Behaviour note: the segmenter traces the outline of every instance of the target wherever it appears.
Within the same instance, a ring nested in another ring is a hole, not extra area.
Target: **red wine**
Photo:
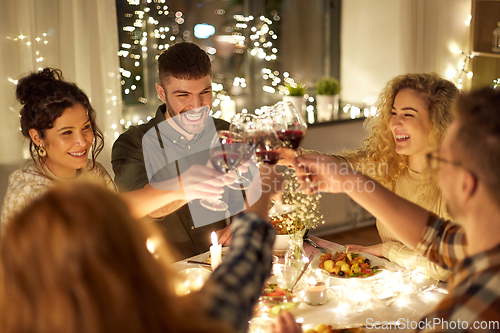
[[[280,140],[284,143],[285,146],[294,150],[298,148],[304,136],[304,132],[303,132],[299,130],[285,130],[287,131],[278,132],[278,136]]]
[[[241,155],[237,153],[233,152],[224,151],[217,151],[210,157],[210,161],[215,169],[222,173],[226,173],[237,168],[240,163],[241,159]]]
[[[262,162],[266,162],[272,164],[276,164],[279,160],[280,155],[280,151],[278,150],[269,150],[271,151],[264,150],[260,150],[255,152],[258,161]]]

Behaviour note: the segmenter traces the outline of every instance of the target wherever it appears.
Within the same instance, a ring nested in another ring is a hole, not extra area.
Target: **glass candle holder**
[[[327,300],[327,288],[324,282],[314,280],[314,278],[311,278],[308,283],[305,293],[305,302],[310,305],[319,305],[324,304]]]
[[[307,304],[312,305],[320,305],[326,303],[328,300],[329,275],[320,269],[310,271],[307,277],[307,284],[305,289],[304,300]]]
[[[176,274],[175,281],[175,291],[178,296],[189,294],[191,292],[200,290],[204,284],[209,278],[211,274],[209,270],[201,268],[191,268],[180,271]]]

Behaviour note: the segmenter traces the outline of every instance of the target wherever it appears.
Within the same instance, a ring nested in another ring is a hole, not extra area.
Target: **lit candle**
[[[211,263],[212,271],[216,271],[215,270],[221,262],[222,261],[221,256],[222,249],[222,245],[219,245],[218,242],[217,234],[213,231],[211,234],[212,245],[210,248],[211,259]]]
[[[319,305],[324,303],[327,299],[327,290],[326,286],[324,282],[317,281],[312,275],[308,282],[308,286],[306,287],[305,298],[306,303],[313,305]]]

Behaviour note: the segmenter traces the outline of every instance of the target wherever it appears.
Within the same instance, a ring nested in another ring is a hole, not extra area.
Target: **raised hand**
[[[293,150],[286,148],[282,148],[280,156],[280,158],[277,164],[286,166],[290,168],[293,168],[295,165],[295,153]]]
[[[225,174],[221,173],[210,167],[209,168],[207,162],[207,166],[199,165],[193,165],[184,172],[183,172],[179,178],[182,190],[184,191],[187,201],[198,199],[221,199],[224,192],[224,186],[233,183],[237,176],[235,172],[230,172]]]
[[[299,183],[302,185],[302,190],[304,193],[325,192],[337,193],[341,192],[345,192],[346,188],[344,184],[344,176],[352,171],[348,165],[336,158],[332,157],[317,155],[301,155],[295,159],[295,168]]]

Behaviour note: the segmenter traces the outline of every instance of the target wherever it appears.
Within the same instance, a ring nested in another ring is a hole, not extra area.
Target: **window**
[[[129,125],[147,121],[147,116],[153,115],[161,102],[156,95],[157,69],[156,60],[160,53],[173,44],[184,41],[194,42],[207,52],[212,60],[214,100],[212,110],[216,116],[220,116],[221,107],[237,113],[246,108],[250,112],[264,105],[273,104],[280,99],[285,79],[303,82],[312,90],[315,80],[327,75],[338,77],[339,68],[338,31],[340,15],[340,0],[298,2],[293,8],[286,0],[202,0],[196,1],[166,0],[117,0],[120,48],[118,52],[120,58],[122,91],[124,107],[124,124]],[[329,32],[325,33],[325,23]]]

